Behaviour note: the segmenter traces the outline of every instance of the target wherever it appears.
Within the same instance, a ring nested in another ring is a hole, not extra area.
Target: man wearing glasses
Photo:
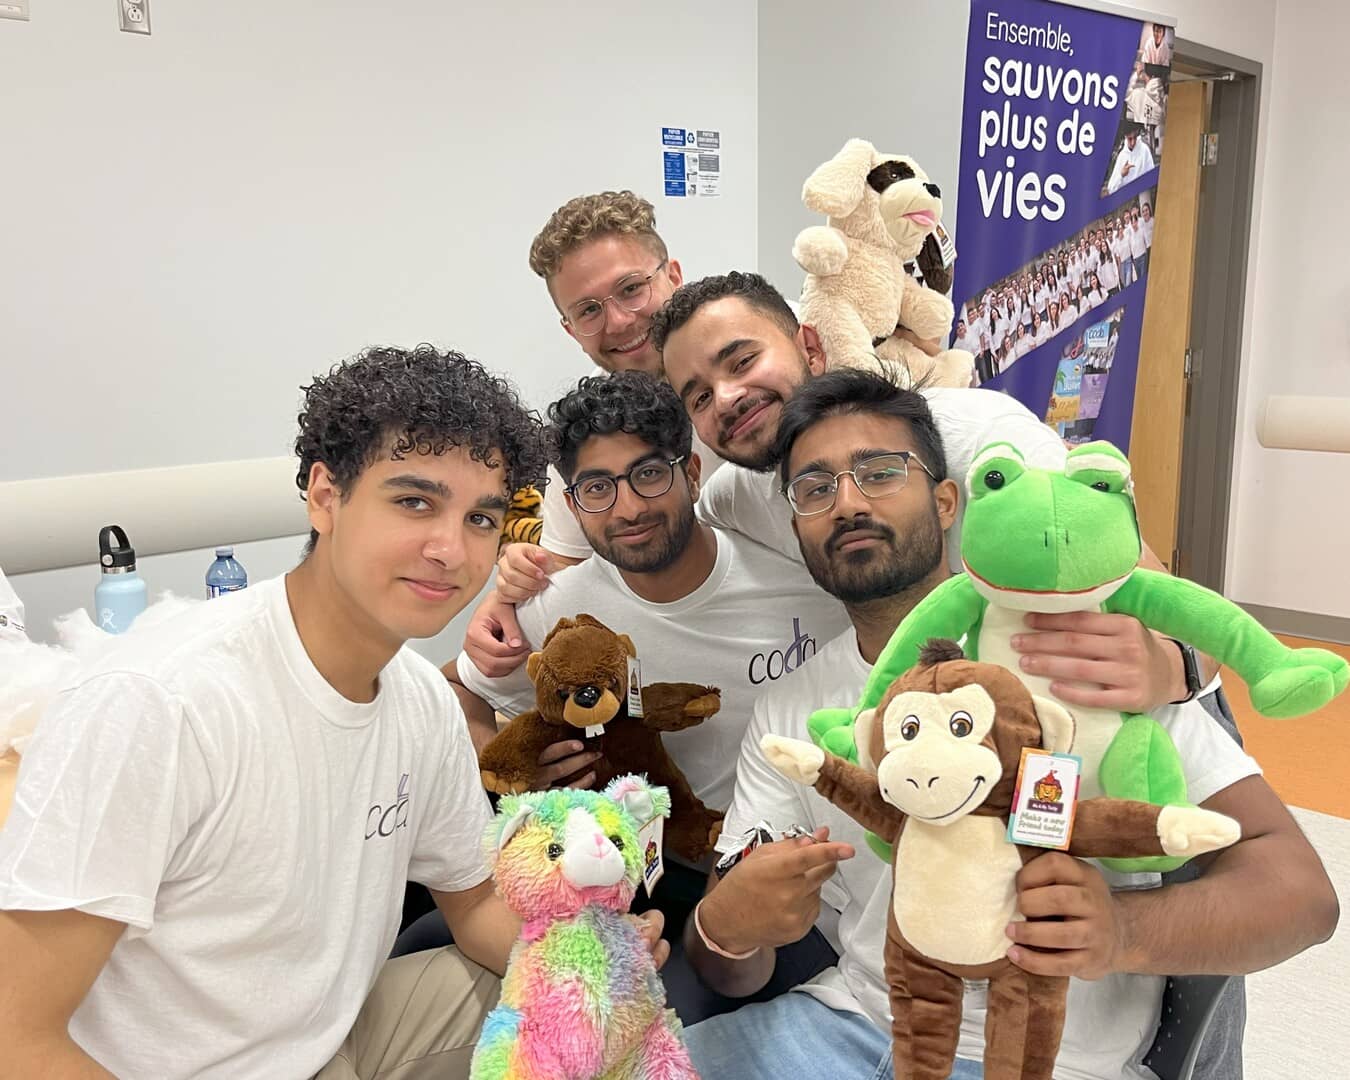
[[[758,700],[745,738],[719,851],[734,851],[738,833],[762,819],[779,830],[797,824],[813,835],[762,845],[713,883],[685,928],[687,960],[709,986],[733,998],[756,993],[774,970],[777,952],[811,931],[823,904],[838,911],[838,964],[789,993],[686,1028],[686,1041],[700,1075],[762,1080],[794,1075],[866,1080],[891,1073],[890,1000],[883,959],[892,892],[890,865],[864,850],[862,828],[813,790],[787,779],[770,765],[759,742],[768,733],[808,740],[807,717],[820,705],[856,702],[878,654],[904,616],[950,575],[943,536],[957,517],[959,494],[926,398],[868,372],[844,369],[811,380],[781,409],[775,476],[805,563],[816,583],[846,606],[853,628],[825,646],[799,677],[770,689]],[[1249,756],[1195,702],[1153,711],[1177,743],[1192,800],[1240,821],[1243,840],[1211,857],[1201,880],[1159,887],[1156,875],[1114,875],[1059,852],[1049,853],[1027,865],[1017,880],[1020,920],[1007,927],[1009,960],[1037,974],[1072,976],[1056,1076],[1076,1080],[1118,1080],[1146,1075],[1132,1066],[1155,1038],[1165,972],[1242,973],[1272,965],[1331,935],[1336,922],[1335,894],[1317,856]],[[953,1080],[980,1078],[986,989],[970,983],[966,994]]]
[[[823,596],[797,564],[747,538],[710,527],[694,517],[701,472],[688,418],[670,386],[639,371],[585,378],[549,411],[567,508],[596,556],[555,574],[550,587],[518,606],[517,613],[526,641],[538,646],[558,619],[588,613],[635,643],[643,681],[695,681],[721,689],[721,711],[697,727],[663,737],[667,748],[704,804],[722,811],[730,802],[737,753],[756,696],[791,675],[848,624],[843,609]],[[534,691],[523,666],[504,678],[487,678],[465,653],[446,670],[464,706],[475,743],[481,748],[496,732],[492,709],[510,716],[534,707]],[[594,754],[582,753],[581,743],[564,741],[544,750],[531,788],[592,783]],[[655,894],[673,936],[703,891],[706,875],[671,863]]]

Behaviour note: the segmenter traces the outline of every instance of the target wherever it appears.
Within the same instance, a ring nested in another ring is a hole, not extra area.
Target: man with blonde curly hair
[[[556,209],[532,243],[529,256],[530,268],[544,280],[565,330],[594,362],[605,371],[640,370],[654,375],[659,372],[659,355],[649,342],[650,319],[682,282],[681,265],[671,257],[655,228],[655,210],[650,202],[628,190],[577,196]]]

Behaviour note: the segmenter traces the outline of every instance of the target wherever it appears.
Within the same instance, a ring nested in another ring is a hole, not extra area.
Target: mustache
[[[611,523],[605,530],[606,539],[612,539],[622,533],[636,532],[641,531],[653,526],[663,526],[666,522],[665,516],[660,514],[645,514],[636,519]]]
[[[729,438],[731,430],[747,413],[763,404],[771,402],[779,396],[775,393],[770,391],[753,398],[742,401],[734,414],[723,420],[719,428],[719,438],[723,443]]]
[[[896,539],[895,530],[871,517],[856,518],[852,521],[840,523],[834,530],[825,545],[825,552],[832,555],[841,543],[845,542],[851,533],[861,531],[876,533],[894,547]]]

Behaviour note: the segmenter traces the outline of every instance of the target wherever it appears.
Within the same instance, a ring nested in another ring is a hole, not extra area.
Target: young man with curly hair
[[[539,423],[508,384],[459,354],[423,346],[411,351],[378,347],[336,367],[307,387],[295,446],[312,534],[302,563],[287,574],[194,608],[144,633],[132,632],[51,706],[24,758],[14,808],[0,840],[0,1034],[9,1076],[321,1077],[464,1076],[483,1016],[492,1004],[519,924],[495,895],[480,844],[490,813],[460,708],[436,668],[403,645],[438,633],[480,588],[491,570],[508,493],[540,476],[545,458]],[[407,879],[427,884],[453,933],[457,948],[384,962],[395,938]]]

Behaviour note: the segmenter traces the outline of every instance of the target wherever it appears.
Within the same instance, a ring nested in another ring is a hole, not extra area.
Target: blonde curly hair
[[[668,257],[666,246],[656,231],[654,207],[649,201],[629,190],[610,191],[573,198],[556,210],[531,244],[529,262],[531,269],[546,281],[557,273],[564,258],[575,249],[595,237],[614,234],[635,236],[663,261]]]

